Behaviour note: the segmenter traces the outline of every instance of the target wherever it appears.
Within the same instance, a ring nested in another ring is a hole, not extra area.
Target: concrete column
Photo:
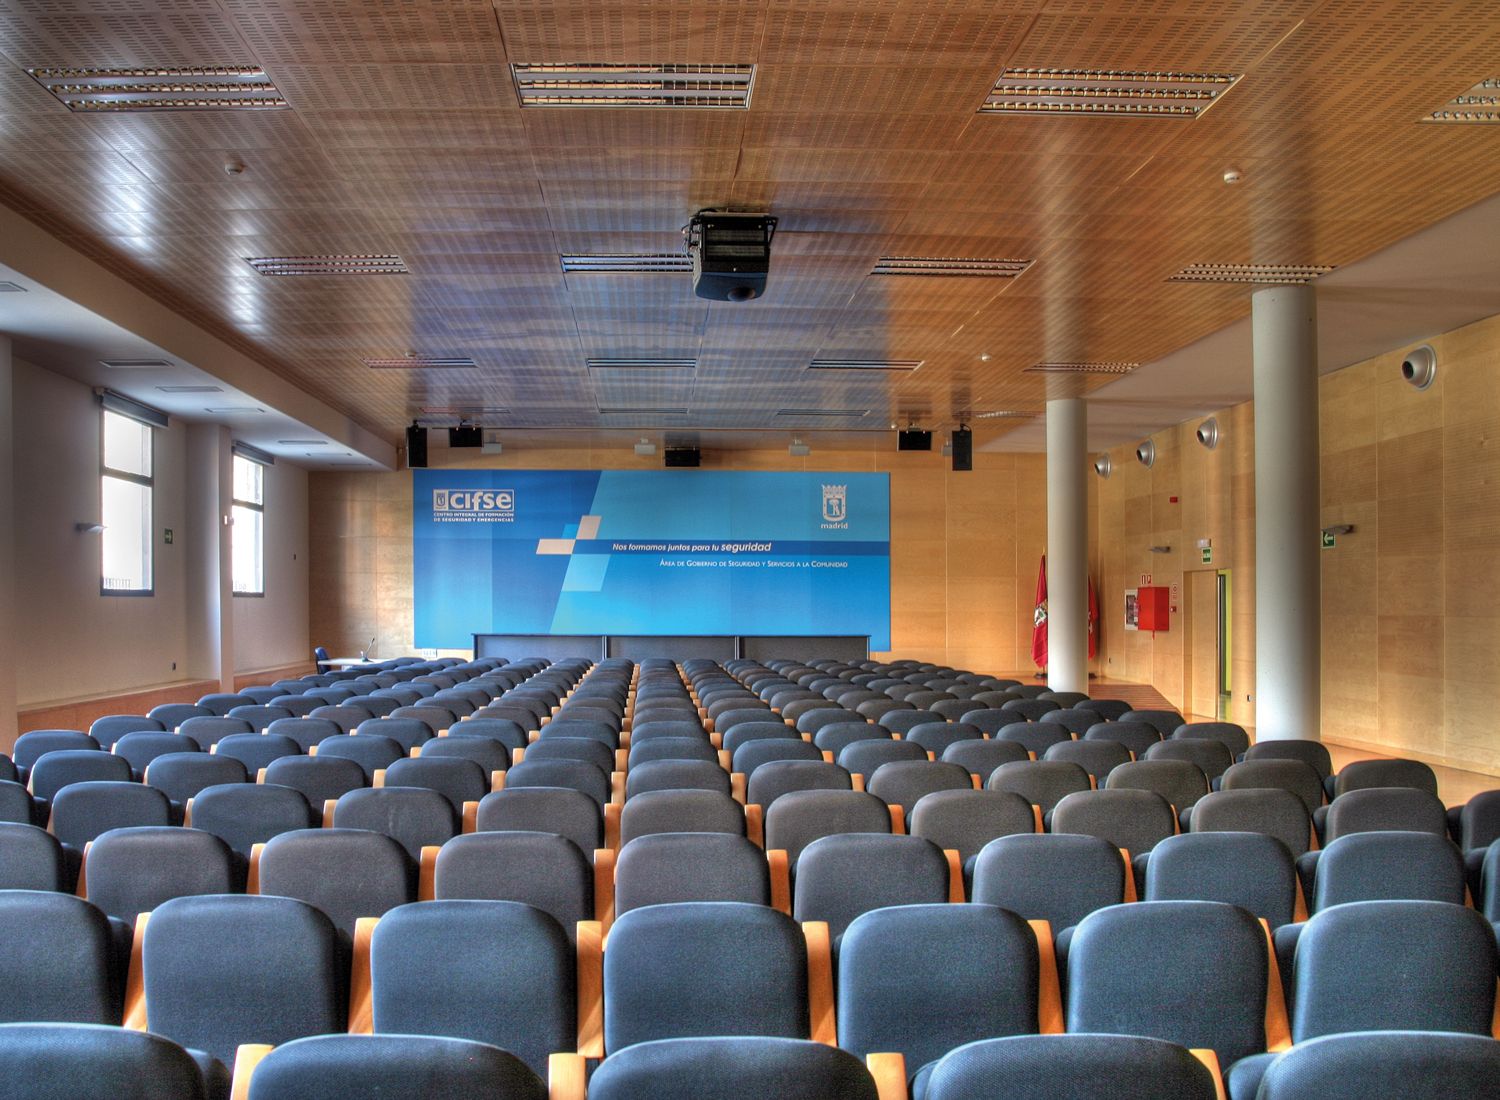
[[[1087,629],[1087,561],[1086,404],[1082,398],[1053,399],[1046,402],[1047,469],[1047,523],[1048,685],[1052,690],[1086,692],[1088,688]]]
[[[1320,683],[1319,440],[1316,301],[1312,286],[1282,286],[1258,290],[1252,297],[1255,423],[1255,525],[1256,730],[1258,739],[1319,739],[1320,729]]]
[[[229,429],[213,424],[190,424],[187,430],[187,515],[190,544],[187,556],[188,626],[187,674],[194,679],[216,680],[224,692],[234,690],[234,664],[231,538],[232,490],[231,439]]]
[[[9,752],[17,735],[16,639],[24,636],[16,617],[15,603],[14,478],[14,388],[10,338],[0,334],[0,751]]]

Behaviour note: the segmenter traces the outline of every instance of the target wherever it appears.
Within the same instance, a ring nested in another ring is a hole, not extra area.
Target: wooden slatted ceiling
[[[1181,266],[1206,262],[1347,264],[1500,189],[1500,161],[1492,132],[1416,125],[1425,112],[1495,71],[1500,25],[1492,0],[618,0],[603,3],[539,0],[0,0],[0,198],[390,439],[422,406],[505,406],[499,424],[633,427],[601,407],[686,406],[695,426],[787,427],[779,408],[869,408],[871,426],[918,414],[940,425],[969,410],[1036,409],[1059,382],[1020,372],[1041,360],[1152,360],[1241,317],[1249,307],[1244,288],[1164,283]],[[975,115],[1002,69],[1027,66],[1246,73],[1237,86],[1197,121]],[[291,111],[74,116],[24,73],[25,66],[261,64],[293,107]],[[509,63],[598,61],[757,64],[749,111],[519,109]],[[767,296],[746,306],[700,302],[683,275],[562,275],[559,252],[676,252],[679,227],[696,208],[727,203],[780,217]],[[262,279],[244,257],[317,253],[400,253],[411,275],[349,279]],[[1011,280],[868,278],[883,254],[1033,259],[1026,274]],[[586,356],[696,357],[692,378],[588,372]],[[370,372],[359,359],[407,352],[473,356],[472,371]],[[900,374],[807,371],[813,356],[923,359],[922,369]],[[1231,190],[1219,178],[1232,163],[1247,181]],[[227,157],[246,164],[238,177],[222,172]]]

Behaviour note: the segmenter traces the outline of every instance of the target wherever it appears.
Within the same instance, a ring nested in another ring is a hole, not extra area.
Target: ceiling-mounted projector
[[[716,301],[743,302],[760,297],[764,291],[769,268],[770,246],[777,222],[775,216],[706,210],[693,216],[684,230],[692,265],[694,292],[699,297]]]

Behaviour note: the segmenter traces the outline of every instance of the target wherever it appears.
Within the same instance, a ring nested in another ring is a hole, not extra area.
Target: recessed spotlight
[[[1223,172],[1223,180],[1226,185],[1232,186],[1241,182],[1243,175],[1240,169],[1232,167]]]
[[[990,362],[992,359],[992,355],[988,353],[983,353],[979,355],[979,360],[982,362]]]

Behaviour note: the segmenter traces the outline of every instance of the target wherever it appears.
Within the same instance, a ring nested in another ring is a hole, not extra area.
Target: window
[[[232,547],[232,590],[235,595],[264,595],[264,466],[236,453],[233,457],[233,489],[231,541]]]
[[[152,529],[153,525],[154,439],[152,426],[127,416],[107,410],[102,412],[102,544],[101,591],[108,595],[152,595],[153,589]]]

